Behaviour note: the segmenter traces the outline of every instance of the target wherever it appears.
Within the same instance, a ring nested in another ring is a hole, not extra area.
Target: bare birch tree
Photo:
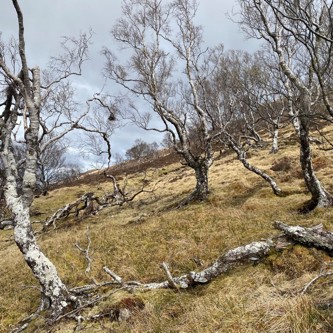
[[[0,46],[0,84],[3,89],[0,118],[0,159],[3,166],[5,177],[4,191],[6,204],[12,215],[14,226],[14,239],[25,260],[41,287],[41,294],[42,302],[39,310],[50,309],[51,317],[56,318],[70,305],[75,304],[77,300],[69,291],[61,279],[54,264],[45,255],[37,243],[30,221],[30,209],[34,196],[34,192],[36,184],[37,162],[40,152],[48,147],[74,129],[83,127],[82,121],[89,112],[89,108],[81,114],[77,113],[78,109],[73,106],[73,99],[67,98],[72,92],[67,79],[74,75],[81,75],[81,68],[83,63],[87,58],[87,51],[89,40],[89,35],[81,35],[79,39],[65,38],[63,44],[64,56],[52,58],[47,71],[42,73],[39,67],[29,67],[26,52],[23,15],[18,0],[11,0],[17,15],[18,25],[18,41],[7,44],[1,41]],[[14,156],[14,146],[16,141],[25,146],[22,157],[19,162]],[[22,181],[22,189],[19,188],[18,174],[22,164],[24,165]],[[42,139],[50,135],[47,143]]]
[[[151,114],[142,111],[133,100],[132,106],[135,122],[145,129],[169,133],[175,151],[182,156],[184,163],[194,170],[196,178],[196,187],[194,191],[183,203],[184,204],[192,200],[204,200],[209,192],[208,173],[213,160],[213,151],[212,144],[214,137],[211,131],[211,123],[208,115],[209,111],[200,96],[204,96],[203,87],[204,77],[210,74],[204,67],[204,59],[208,51],[202,47],[202,32],[200,27],[194,24],[194,20],[198,6],[195,0],[180,0],[165,2],[158,0],[137,0],[133,1],[125,0],[122,7],[122,17],[112,29],[112,36],[129,55],[126,61],[122,62],[108,49],[103,49],[106,60],[105,73],[107,77],[117,82],[128,91],[132,93],[133,98],[141,97],[148,107],[161,121],[161,127],[150,126]],[[194,130],[196,134],[196,140],[192,140]]]
[[[303,208],[304,213],[317,207],[325,207],[333,205],[333,197],[323,186],[316,175],[313,166],[309,135],[313,119],[319,116],[318,112],[322,104],[325,108],[325,118],[330,120],[333,114],[331,102],[329,98],[329,92],[331,88],[332,66],[332,3],[328,1],[315,1],[303,0],[299,1],[277,0],[252,0],[248,2],[239,1],[242,11],[242,25],[245,31],[256,38],[261,38],[268,42],[277,57],[280,68],[287,79],[286,86],[289,91],[294,110],[300,126],[299,134],[300,142],[300,161],[304,176],[305,183],[311,195],[311,201]]]
[[[0,155],[4,166],[6,178],[5,193],[6,202],[13,215],[15,225],[14,232],[14,238],[16,243],[23,255],[26,262],[41,285],[42,293],[43,307],[50,307],[55,316],[60,314],[69,304],[72,300],[66,287],[60,278],[54,265],[43,253],[37,243],[30,223],[30,207],[33,200],[33,193],[36,182],[36,171],[38,152],[39,117],[41,105],[41,80],[39,67],[29,68],[26,55],[25,46],[23,16],[17,0],[12,0],[17,14],[19,29],[19,53],[21,68],[20,73],[14,73],[6,63],[3,55],[0,56],[1,75],[8,85],[6,93],[6,105],[0,119],[1,123],[1,146]],[[23,195],[18,194],[17,174],[18,166],[13,153],[13,133],[20,116],[24,121],[24,136],[26,144],[25,165],[23,180]]]

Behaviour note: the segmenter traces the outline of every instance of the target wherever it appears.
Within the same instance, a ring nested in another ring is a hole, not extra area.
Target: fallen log
[[[197,272],[192,271],[187,274],[177,277],[172,277],[170,271],[165,267],[168,267],[166,263],[161,264],[163,268],[166,272],[167,276],[167,280],[161,282],[143,283],[136,281],[130,281],[126,282],[115,273],[105,266],[104,271],[111,277],[114,283],[119,285],[123,289],[131,290],[136,289],[142,290],[167,289],[167,288],[174,289],[187,289],[194,286],[208,283],[215,278],[222,274],[227,272],[236,265],[248,263],[257,263],[268,255],[271,249],[274,248],[275,243],[271,239],[264,241],[254,242],[231,250],[218,258],[212,265],[201,271]]]
[[[163,262],[162,266],[167,275],[167,280],[161,282],[143,283],[136,281],[125,282],[122,278],[108,268],[104,267],[105,272],[110,275],[114,284],[122,287],[120,288],[131,290],[136,289],[143,290],[164,289],[168,288],[173,289],[186,289],[197,285],[210,283],[215,278],[227,272],[234,267],[240,264],[258,263],[266,257],[267,257],[272,250],[280,251],[289,246],[298,243],[309,247],[313,247],[324,250],[333,256],[333,233],[324,230],[322,224],[311,228],[307,228],[298,226],[290,226],[280,221],[276,221],[273,226],[284,233],[272,239],[255,242],[242,246],[233,249],[220,256],[214,263],[203,270],[198,272],[193,271],[177,277],[172,277],[171,273],[167,264]]]
[[[283,232],[285,236],[305,246],[318,248],[323,250],[327,252],[331,257],[333,254],[333,233],[325,230],[324,229],[322,224],[311,228],[307,228],[299,226],[290,226],[280,221],[274,221],[274,227],[279,230]]]
[[[78,287],[69,290],[77,297],[82,297],[82,305],[58,317],[55,321],[59,321],[65,318],[74,319],[78,322],[78,328],[83,320],[89,321],[101,319],[105,317],[109,317],[113,320],[125,320],[131,315],[131,311],[125,311],[124,315],[118,316],[118,312],[114,312],[113,309],[91,316],[84,317],[81,313],[84,309],[92,307],[101,301],[120,291],[126,290],[130,292],[162,289],[185,290],[193,288],[198,285],[208,284],[214,279],[228,272],[233,268],[242,264],[258,264],[264,259],[273,251],[279,251],[291,245],[298,243],[310,247],[315,247],[324,250],[333,255],[333,233],[325,230],[322,225],[311,228],[307,228],[298,226],[290,226],[280,221],[276,221],[273,226],[282,232],[282,234],[271,239],[263,240],[234,248],[222,255],[208,267],[198,272],[192,271],[182,275],[174,277],[171,272],[167,263],[162,263],[161,267],[164,271],[166,275],[166,280],[158,282],[143,283],[139,281],[126,281],[121,277],[107,267],[104,267],[104,271],[111,277],[111,281],[99,283]],[[111,286],[111,292],[103,296],[94,296],[91,298],[99,288],[107,288]],[[303,294],[315,282],[324,275],[322,274],[309,282],[303,289]],[[324,305],[329,307],[333,304],[333,300]],[[331,272],[325,276],[331,275]]]
[[[55,230],[56,226],[56,222],[59,220],[64,219],[72,215],[78,217],[80,214],[84,217],[97,214],[101,210],[107,207],[117,206],[121,206],[134,200],[139,195],[142,193],[154,193],[157,182],[152,188],[147,191],[146,186],[150,183],[147,178],[147,174],[144,172],[141,188],[132,192],[126,192],[127,182],[127,178],[125,178],[123,187],[121,189],[114,176],[105,174],[106,177],[112,180],[114,189],[112,193],[107,193],[102,197],[97,196],[92,192],[85,193],[79,198],[72,202],[67,204],[59,209],[50,217],[44,222],[43,230],[45,231],[52,224]]]

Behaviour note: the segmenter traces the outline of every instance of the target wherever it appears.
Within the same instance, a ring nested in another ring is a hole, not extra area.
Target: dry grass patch
[[[282,185],[286,197],[275,197],[267,183],[248,171],[230,154],[216,161],[210,172],[211,193],[207,202],[194,204],[179,210],[168,209],[191,192],[195,183],[193,171],[178,164],[169,165],[158,170],[149,169],[150,186],[158,182],[155,192],[141,194],[131,204],[104,209],[95,216],[83,219],[73,218],[57,222],[58,228],[38,237],[41,247],[56,265],[62,278],[70,287],[91,283],[91,277],[103,282],[109,278],[101,269],[106,265],[126,280],[136,279],[147,282],[165,280],[165,275],[159,264],[169,262],[172,275],[180,275],[192,270],[201,270],[229,249],[278,234],[272,227],[273,220],[281,220],[291,224],[310,226],[321,223],[332,231],[333,209],[319,209],[305,216],[296,215],[297,208],[309,198],[300,179],[293,176],[298,151],[293,147],[287,146],[274,156],[265,151],[253,152],[250,162],[266,170],[280,181],[289,177]],[[186,292],[176,293],[169,290],[162,290],[140,294],[145,306],[128,321],[119,323],[112,323],[107,320],[84,324],[83,332],[202,332],[247,333],[288,332],[293,333],[332,332],[332,316],[316,307],[317,301],[333,297],[333,286],[329,278],[320,281],[303,297],[297,292],[318,273],[322,264],[331,260],[320,253],[313,255],[312,250],[297,248],[273,256],[267,262],[254,266],[239,267],[208,285]],[[37,308],[39,299],[36,283],[15,246],[7,241],[12,235],[11,231],[0,232],[0,273],[2,280],[0,287],[0,332],[7,332],[10,326]],[[104,182],[52,190],[49,195],[35,200],[33,210],[43,214],[33,218],[42,221],[57,209],[87,192],[94,191],[99,196],[112,189],[112,182]],[[91,272],[85,276],[86,260],[74,244],[87,245],[87,227],[92,242],[90,253],[93,263]],[[315,162],[321,164],[320,175],[329,186],[333,186],[329,173],[331,162],[327,163],[325,155],[318,151]],[[123,298],[134,296],[121,292],[112,296],[91,311],[95,313],[114,305]],[[134,191],[142,185],[143,173],[128,175],[128,189]],[[291,168],[278,171],[270,170],[271,165],[291,158]],[[73,332],[73,323],[62,322],[53,332]],[[40,319],[34,325],[43,327],[43,323]],[[38,332],[47,332],[48,328],[40,328]]]

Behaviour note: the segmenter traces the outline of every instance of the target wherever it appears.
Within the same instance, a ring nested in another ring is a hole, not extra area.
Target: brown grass
[[[250,162],[263,169],[276,178],[287,195],[279,198],[274,195],[266,183],[243,168],[233,155],[228,155],[216,161],[210,172],[211,193],[207,202],[194,204],[179,210],[167,209],[188,194],[194,186],[193,172],[177,163],[161,167],[156,173],[150,168],[151,184],[158,182],[155,194],[142,194],[130,205],[102,210],[98,215],[84,219],[73,218],[59,222],[56,229],[38,237],[42,248],[56,265],[63,280],[70,286],[84,285],[91,282],[91,277],[103,282],[109,278],[101,269],[105,265],[127,280],[134,279],[145,281],[165,280],[165,276],[160,267],[161,262],[168,262],[174,275],[182,274],[191,270],[198,270],[209,264],[225,251],[237,246],[276,235],[271,223],[276,220],[308,226],[324,223],[325,227],[332,230],[333,209],[319,209],[305,216],[297,215],[297,210],[309,197],[305,190],[302,179],[295,177],[298,155],[297,146],[282,144],[282,150],[274,156],[265,151],[256,151],[251,154]],[[145,303],[145,308],[137,312],[128,322],[112,323],[107,320],[84,324],[83,332],[164,332],[283,333],[333,332],[333,318],[330,312],[318,309],[317,304],[333,297],[332,279],[320,279],[303,297],[299,294],[305,284],[318,274],[321,267],[332,264],[332,259],[322,252],[299,247],[271,255],[266,261],[255,266],[241,266],[209,284],[189,291],[176,293],[167,289],[135,295]],[[37,284],[12,241],[12,231],[1,231],[0,236],[0,332],[8,332],[11,326],[35,310],[40,302]],[[32,219],[42,221],[58,208],[88,191],[95,191],[100,194],[112,188],[112,184],[105,182],[96,184],[81,184],[75,187],[54,189],[48,196],[35,199],[33,210],[40,213]],[[329,153],[316,150],[315,162],[319,168],[318,175],[329,189],[333,190],[331,171],[332,160]],[[84,257],[74,245],[78,242],[85,247],[87,226],[92,242],[90,254],[93,260],[92,270],[89,276],[84,275],[86,264]],[[122,292],[112,296],[93,309],[86,312],[92,314],[109,308],[132,295]],[[34,322],[29,331],[49,332],[42,317]],[[142,172],[129,175],[129,189],[139,188]],[[52,332],[72,332],[75,325],[71,322],[61,322]],[[289,160],[292,167],[281,170],[271,170],[272,165]]]

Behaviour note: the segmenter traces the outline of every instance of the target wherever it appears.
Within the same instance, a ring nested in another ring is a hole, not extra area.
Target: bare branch
[[[86,231],[86,235],[88,242],[87,246],[84,250],[77,242],[75,245],[84,255],[87,262],[87,266],[85,270],[85,273],[86,275],[90,273],[91,269],[91,266],[92,260],[89,254],[91,244],[91,240],[89,232],[89,227],[87,227]]]

